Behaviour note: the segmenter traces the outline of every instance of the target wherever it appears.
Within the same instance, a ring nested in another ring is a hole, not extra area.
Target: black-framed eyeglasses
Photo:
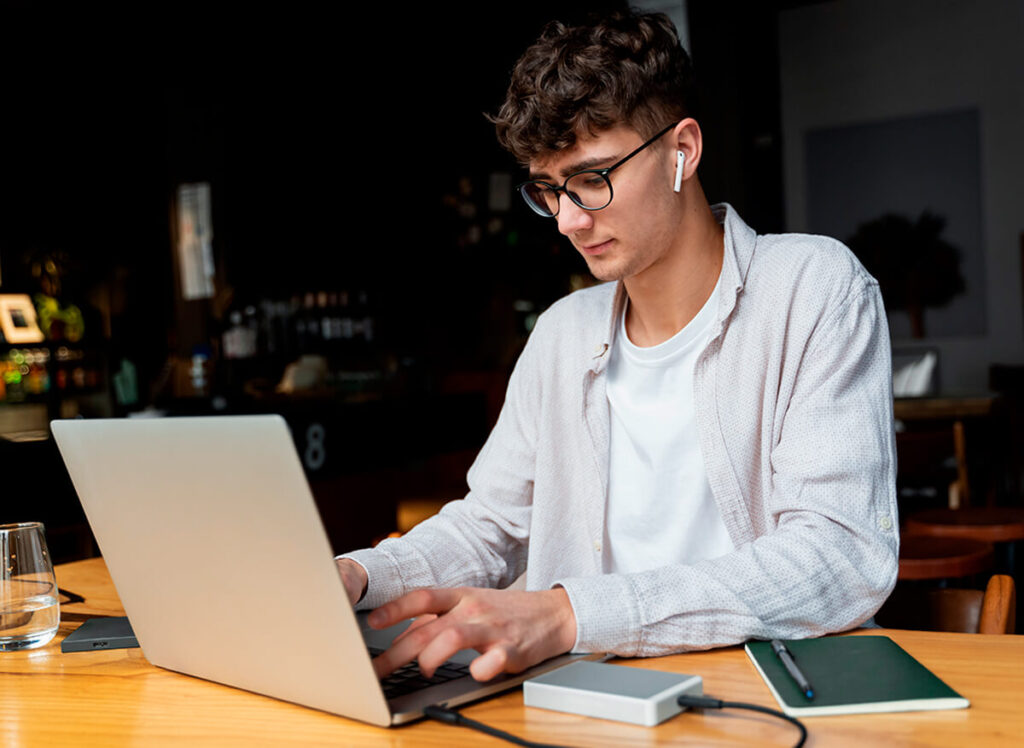
[[[677,125],[672,123],[614,164],[600,169],[588,169],[569,175],[560,187],[542,180],[531,180],[518,185],[517,188],[531,210],[544,217],[556,217],[560,209],[559,193],[563,192],[580,208],[590,211],[601,210],[609,205],[614,195],[609,174],[656,141]]]

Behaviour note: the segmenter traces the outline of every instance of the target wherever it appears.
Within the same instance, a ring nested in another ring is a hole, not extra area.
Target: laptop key
[[[435,677],[444,677],[448,680],[466,676],[468,673],[468,667],[464,668],[451,667],[455,663],[448,663],[436,669]]]

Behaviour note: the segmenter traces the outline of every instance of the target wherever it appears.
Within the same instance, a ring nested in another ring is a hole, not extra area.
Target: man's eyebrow
[[[578,172],[614,163],[619,159],[619,154],[607,156],[597,156],[584,159],[567,165],[561,172],[562,179]],[[550,180],[551,176],[544,172],[534,172],[530,171],[530,178],[534,180]]]

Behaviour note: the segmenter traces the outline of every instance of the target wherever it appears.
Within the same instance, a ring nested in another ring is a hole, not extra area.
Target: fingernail
[[[373,611],[368,617],[368,621],[371,626],[377,626],[381,625],[384,621],[384,615],[378,611]]]

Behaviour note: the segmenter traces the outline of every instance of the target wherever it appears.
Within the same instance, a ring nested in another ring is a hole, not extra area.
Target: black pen
[[[782,662],[786,670],[796,683],[808,700],[813,700],[814,696],[813,688],[806,677],[795,663],[795,659],[783,642],[774,638],[770,643],[773,650],[778,657]]]

